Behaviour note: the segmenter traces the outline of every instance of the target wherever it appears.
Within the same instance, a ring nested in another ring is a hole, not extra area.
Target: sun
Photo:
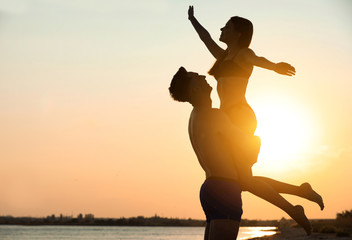
[[[297,167],[300,163],[301,159],[300,158],[308,149],[308,147],[313,140],[314,134],[314,129],[311,123],[309,114],[305,111],[304,107],[295,105],[287,101],[284,100],[279,102],[266,102],[255,108],[258,124],[257,129],[255,134],[261,138],[262,144],[258,160],[265,169],[272,171],[279,171],[293,167]]]

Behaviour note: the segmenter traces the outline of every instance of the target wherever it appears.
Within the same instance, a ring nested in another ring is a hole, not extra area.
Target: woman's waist
[[[217,83],[217,92],[219,96],[221,102],[228,104],[246,103],[247,102],[245,96],[247,88],[247,84],[239,83],[227,83],[226,81],[222,81]]]
[[[216,78],[218,86],[226,86],[227,89],[246,88],[248,84],[249,79],[248,78],[240,77],[220,77]]]
[[[214,76],[218,83],[219,82],[229,82],[236,83],[238,82],[247,84],[250,76],[246,76],[230,75],[216,75],[218,76]]]
[[[248,103],[245,98],[229,99],[224,98],[220,98],[220,109],[221,109],[225,111],[229,110],[236,107],[250,107]]]

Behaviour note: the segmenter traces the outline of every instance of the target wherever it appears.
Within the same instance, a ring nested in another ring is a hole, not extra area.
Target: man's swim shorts
[[[240,221],[243,212],[242,208],[241,189],[239,185],[236,181],[229,179],[213,177],[210,177],[202,184],[200,192],[200,198],[201,204],[206,216],[206,221],[209,222],[215,219],[231,219],[236,221]]]

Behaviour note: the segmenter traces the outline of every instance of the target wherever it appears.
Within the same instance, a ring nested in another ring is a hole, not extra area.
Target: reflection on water
[[[238,238],[239,239],[246,239],[260,237],[274,235],[276,232],[276,227],[241,227],[239,231]]]

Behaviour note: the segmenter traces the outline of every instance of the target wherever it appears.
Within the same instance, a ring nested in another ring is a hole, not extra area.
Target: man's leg
[[[206,225],[205,229],[204,240],[208,240],[209,238],[210,223],[207,222]]]
[[[208,240],[236,240],[238,234],[240,222],[234,220],[228,219],[215,219],[217,220],[212,220],[209,225],[210,225]]]

